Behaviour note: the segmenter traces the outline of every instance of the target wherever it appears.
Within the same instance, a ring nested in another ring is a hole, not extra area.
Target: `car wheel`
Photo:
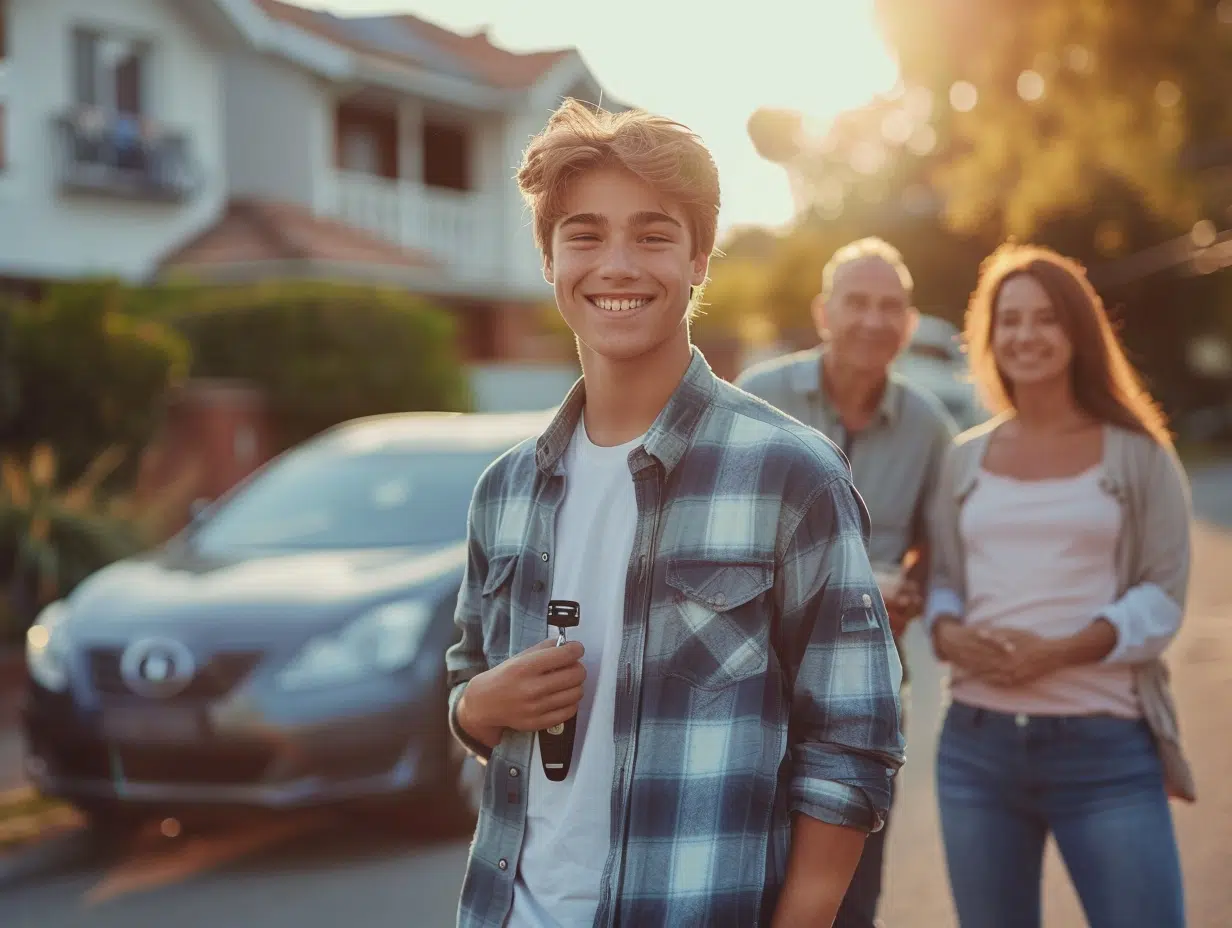
[[[474,832],[482,799],[484,784],[485,768],[465,751],[452,735],[447,733],[448,743],[442,750],[448,762],[439,785],[429,790],[417,788],[392,800],[383,800],[374,805],[361,806],[371,812],[381,827],[393,828],[398,832],[432,840],[445,840],[470,836]]]

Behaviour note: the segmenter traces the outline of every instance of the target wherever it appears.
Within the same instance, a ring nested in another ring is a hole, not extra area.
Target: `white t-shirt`
[[[556,521],[551,598],[578,601],[580,608],[580,625],[565,632],[569,639],[582,642],[587,676],[579,711],[570,773],[564,781],[552,782],[544,775],[536,738],[529,777],[526,828],[508,924],[511,928],[567,928],[593,924],[600,896],[602,875],[610,847],[611,790],[614,779],[614,710],[624,610],[625,583],[637,522],[636,498],[627,459],[643,438],[613,447],[594,446],[580,421],[564,457],[565,493]]]

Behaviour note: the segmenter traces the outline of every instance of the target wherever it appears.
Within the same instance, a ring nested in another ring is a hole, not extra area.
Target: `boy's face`
[[[683,333],[691,286],[701,286],[706,276],[709,255],[695,254],[684,211],[634,175],[616,167],[587,171],[572,181],[562,217],[554,226],[549,256],[544,259],[544,276],[553,285],[559,310],[585,350],[615,362],[647,355]]]

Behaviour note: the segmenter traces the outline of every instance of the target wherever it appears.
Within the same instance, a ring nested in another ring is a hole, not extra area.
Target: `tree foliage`
[[[899,58],[903,81],[899,91],[839,120],[824,138],[807,138],[801,115],[779,110],[761,111],[748,121],[750,135],[762,155],[787,167],[804,198],[833,214],[859,190],[904,191],[916,181],[937,192],[949,227],[965,234],[1032,236],[1047,222],[1100,211],[1110,186],[1139,204],[1147,215],[1173,229],[1185,229],[1205,213],[1199,178],[1188,168],[1228,132],[1232,114],[1224,99],[1232,60],[1232,23],[1222,23],[1213,0],[876,0],[883,31]],[[1111,253],[1133,244],[1122,216],[1104,216],[1103,245]]]

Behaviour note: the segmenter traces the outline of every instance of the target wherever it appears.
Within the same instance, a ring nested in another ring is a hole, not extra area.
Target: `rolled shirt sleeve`
[[[870,521],[864,504],[847,477],[837,477],[817,491],[790,537],[781,558],[779,591],[784,669],[792,683],[792,702],[788,736],[792,766],[790,808],[824,822],[870,831],[880,830],[890,804],[890,785],[905,758],[899,696],[902,668],[885,609],[866,550]]]

